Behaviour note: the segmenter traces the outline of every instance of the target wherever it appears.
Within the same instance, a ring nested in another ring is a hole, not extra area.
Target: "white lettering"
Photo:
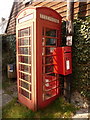
[[[42,14],[40,14],[40,18],[46,20],[57,23],[59,23],[59,20],[55,18]]]

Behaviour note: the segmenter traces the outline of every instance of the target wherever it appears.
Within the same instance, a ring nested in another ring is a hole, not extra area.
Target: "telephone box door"
[[[50,25],[46,26],[42,25],[41,28],[42,35],[41,38],[42,42],[40,43],[42,43],[42,47],[40,48],[43,50],[39,50],[42,52],[42,55],[41,60],[42,64],[43,65],[39,66],[39,70],[41,66],[42,71],[41,69],[42,74],[41,72],[40,76],[41,80],[41,83],[39,78],[38,89],[39,87],[38,95],[39,93],[38,98],[38,108],[42,108],[46,106],[51,102],[57,98],[60,94],[60,86],[59,75],[54,73],[53,55],[53,52],[56,47],[60,45],[60,30],[59,26],[58,28],[54,26],[48,26]]]
[[[33,52],[32,54],[33,50],[33,46],[32,48],[33,44],[33,23],[31,24],[28,25],[30,26],[24,26],[24,29],[22,26],[18,26],[17,29],[17,73],[18,81],[17,79],[18,87],[18,97],[19,101],[27,106],[31,109],[33,110],[35,109],[34,102],[35,99],[33,98],[35,97],[34,94],[33,83],[34,85],[33,76]]]

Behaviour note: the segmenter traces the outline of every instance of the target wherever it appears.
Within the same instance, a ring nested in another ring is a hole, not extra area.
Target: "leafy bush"
[[[90,83],[89,77],[90,69],[89,70],[90,63],[89,56],[90,54],[90,16],[88,17],[87,17],[83,19],[78,18],[74,20],[73,24],[74,26],[74,30],[73,43],[72,47],[73,51],[72,50],[73,60],[73,69],[72,80],[73,78],[72,83],[72,90],[78,90],[78,92],[82,93],[80,94],[86,97],[90,97],[90,92],[89,94],[90,88],[89,89]],[[66,24],[64,20],[62,27],[63,37],[62,36],[63,45],[67,44],[66,43],[65,39],[66,33],[66,28],[65,30],[66,26],[65,28]]]
[[[2,70],[5,71],[6,71],[7,64],[11,64],[16,62],[16,40],[15,35],[6,35],[2,36]]]
[[[88,97],[90,96],[89,93],[90,88],[89,87],[90,82],[89,79],[89,72],[90,72],[89,68],[90,62],[89,58],[90,52],[90,17],[88,17],[86,18],[82,20],[83,19],[78,19],[74,20],[74,30],[73,45],[73,85],[74,89],[77,89],[83,96]]]

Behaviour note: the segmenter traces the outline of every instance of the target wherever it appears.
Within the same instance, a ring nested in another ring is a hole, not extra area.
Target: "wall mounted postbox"
[[[29,7],[24,9],[17,15],[16,35],[16,39],[17,57],[17,77],[18,93],[18,97],[19,101],[25,105],[29,108],[33,110],[37,110],[37,109],[45,107],[54,100],[60,95],[59,80],[59,76],[58,74],[54,72],[53,56],[53,52],[55,48],[61,45],[61,19],[62,19],[60,15],[55,11],[49,8],[44,7],[40,7],[34,8]]]
[[[71,47],[65,46],[67,47],[59,47],[55,48],[53,53],[54,57],[53,56],[54,69],[54,73],[60,74],[63,75],[67,75],[72,73],[72,63],[71,50],[72,52]]]

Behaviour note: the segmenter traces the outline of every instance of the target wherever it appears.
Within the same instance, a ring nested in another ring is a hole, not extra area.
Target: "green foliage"
[[[47,107],[42,110],[40,110],[36,112],[31,111],[31,110],[24,106],[16,102],[17,100],[16,98],[9,103],[3,108],[3,118],[41,118],[39,119],[43,118],[47,120],[49,118],[68,118],[72,117],[76,110],[76,109],[73,105],[66,102],[63,98],[59,98]]]
[[[2,69],[3,71],[6,70],[7,64],[15,63],[16,61],[16,40],[15,35],[6,35],[2,36]]]
[[[89,67],[90,65],[90,57],[89,59],[90,53],[90,16],[88,17],[86,17],[82,19],[79,18],[75,19],[73,23],[74,27],[73,45],[72,48],[73,52],[72,50],[73,60],[73,71],[72,80],[73,78],[72,83],[72,90],[79,90],[77,91],[81,93],[81,95],[82,95],[88,98],[90,97],[90,92],[89,94],[90,88],[90,82],[89,77],[90,79],[89,75],[90,71]],[[66,35],[66,25],[65,20],[62,25],[62,34],[63,38],[62,36],[63,45],[66,45],[65,37]]]
[[[88,18],[81,20],[83,19],[78,19],[74,20],[74,30],[73,45],[73,85],[74,89],[78,90],[82,95],[86,97],[90,97],[89,90],[90,90],[89,86],[90,86],[89,76],[90,70],[89,71],[90,62],[89,58],[90,52],[90,17],[86,17]]]

